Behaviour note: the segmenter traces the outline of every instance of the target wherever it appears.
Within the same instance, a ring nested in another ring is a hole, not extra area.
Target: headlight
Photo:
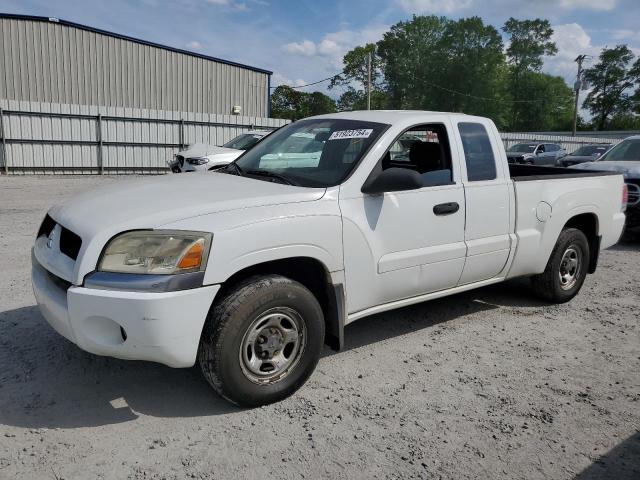
[[[187,162],[192,165],[203,165],[209,162],[209,159],[205,157],[190,157],[192,158],[187,158]]]
[[[126,232],[115,237],[108,243],[100,259],[98,266],[98,271],[125,273],[150,274],[170,274],[200,271],[205,269],[211,243],[212,235],[208,233],[184,231],[152,230]]]

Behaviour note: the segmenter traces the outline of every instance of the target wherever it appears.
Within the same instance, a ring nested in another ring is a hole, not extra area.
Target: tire
[[[544,272],[531,278],[532,285],[535,293],[542,299],[551,303],[563,303],[567,302],[577,295],[583,284],[588,271],[590,255],[588,240],[582,231],[574,228],[568,228],[561,232],[550,256]]]
[[[323,346],[325,325],[322,310],[315,296],[300,283],[279,275],[250,277],[236,286],[214,305],[207,318],[201,339],[198,357],[203,375],[219,395],[237,405],[243,407],[255,407],[279,401],[291,395],[302,386],[316,368]]]

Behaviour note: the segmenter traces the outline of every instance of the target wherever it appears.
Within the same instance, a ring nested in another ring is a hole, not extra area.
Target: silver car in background
[[[520,143],[513,145],[507,149],[507,158],[509,163],[525,164],[532,165],[548,165],[555,166],[558,160],[566,156],[566,150],[557,144],[551,143],[529,142],[531,143]]]

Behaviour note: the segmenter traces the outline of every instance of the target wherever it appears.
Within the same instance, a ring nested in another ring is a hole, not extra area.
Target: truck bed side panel
[[[597,234],[602,236],[601,248],[606,248],[617,242],[621,234],[624,223],[624,214],[620,212],[623,178],[619,175],[593,175],[570,178],[547,178],[525,181],[515,181],[514,186],[516,201],[516,220],[515,231],[518,238],[517,248],[513,263],[507,278],[543,272],[558,237],[563,228],[570,219],[581,214],[595,214]]]

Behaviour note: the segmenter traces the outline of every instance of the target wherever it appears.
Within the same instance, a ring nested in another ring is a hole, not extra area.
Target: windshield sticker
[[[359,138],[369,138],[373,131],[373,129],[355,129],[351,130],[334,131],[328,139],[329,141],[334,140],[348,139]]]

